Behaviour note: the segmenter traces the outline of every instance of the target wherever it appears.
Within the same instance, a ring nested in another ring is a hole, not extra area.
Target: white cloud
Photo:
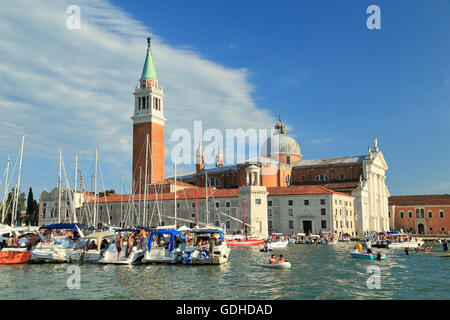
[[[153,55],[160,83],[165,89],[166,143],[170,147],[170,134],[174,129],[183,127],[192,130],[194,120],[203,120],[204,131],[208,128],[270,128],[274,121],[268,111],[259,109],[252,98],[252,86],[248,81],[248,71],[244,69],[231,69],[202,58],[200,54],[189,49],[171,46],[121,9],[104,0],[76,1],[45,0],[25,1],[3,1],[0,16],[0,75],[0,150],[3,155],[16,153],[22,131],[28,135],[28,153],[34,157],[57,157],[57,147],[61,145],[66,155],[92,153],[95,147],[99,147],[104,159],[122,170],[131,168],[132,116],[134,102],[132,92],[139,79],[146,53],[146,37],[150,34],[152,38]],[[71,3],[81,7],[81,30],[70,30],[66,28],[67,8]],[[169,155],[166,151],[166,161]]]

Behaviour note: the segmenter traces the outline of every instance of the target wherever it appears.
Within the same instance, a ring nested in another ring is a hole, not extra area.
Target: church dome
[[[276,131],[274,135],[268,138],[266,142],[262,145],[261,150],[261,156],[273,157],[274,156],[295,156],[302,157],[300,147],[298,143],[290,136],[286,135],[285,130],[285,126],[280,118],[275,127]]]

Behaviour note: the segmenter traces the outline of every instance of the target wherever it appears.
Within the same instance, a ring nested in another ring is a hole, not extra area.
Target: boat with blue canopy
[[[39,230],[44,233],[45,241],[43,241],[31,251],[30,261],[35,263],[44,262],[68,262],[70,253],[77,248],[78,242],[79,239],[84,236],[82,229],[86,229],[86,226],[82,224],[72,223],[60,223],[40,227]]]
[[[222,264],[227,262],[230,253],[230,249],[227,245],[222,228],[217,228],[208,227],[204,228],[195,229],[187,235],[187,244],[184,249],[182,257],[183,264],[195,265],[196,264]]]
[[[174,230],[170,230],[160,229],[151,233],[150,237],[148,242],[147,249],[142,260],[143,263],[181,263],[181,255],[182,255],[186,245],[186,239],[182,231]]]

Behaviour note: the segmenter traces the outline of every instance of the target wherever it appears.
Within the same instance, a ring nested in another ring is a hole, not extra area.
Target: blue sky
[[[0,90],[3,106],[10,104],[8,123],[14,130],[0,131],[0,136],[9,143],[0,143],[0,167],[2,171],[8,155],[16,158],[21,131],[31,134],[28,141],[34,146],[26,149],[22,189],[32,184],[34,189],[53,188],[57,175],[57,147],[62,145],[68,172],[72,172],[74,153],[79,154],[81,167],[89,177],[92,167],[93,148],[100,147],[106,187],[120,190],[120,174],[129,179],[132,99],[131,93],[140,74],[145,54],[145,36],[150,33],[154,39],[154,58],[160,82],[166,89],[167,140],[173,127],[190,125],[182,122],[179,111],[199,107],[186,121],[201,119],[218,128],[230,127],[233,117],[224,115],[221,123],[213,117],[216,111],[229,105],[220,101],[245,101],[237,107],[252,115],[259,114],[253,122],[238,120],[236,125],[245,129],[259,124],[262,128],[273,124],[280,112],[288,127],[288,134],[296,138],[306,159],[364,154],[375,136],[389,166],[387,181],[391,194],[417,194],[450,193],[449,147],[450,127],[450,30],[450,1],[284,1],[276,3],[272,1],[96,1],[73,1],[69,4],[80,4],[82,19],[89,21],[89,34],[60,32],[47,21],[37,28],[32,24],[43,20],[42,16],[27,17],[23,12],[10,7],[11,13],[16,13],[18,32],[3,35],[10,45],[2,60],[10,70],[25,65],[12,51],[30,33],[34,41],[51,42],[47,49],[35,44],[39,53],[34,59],[40,63],[30,67],[27,72],[41,76],[48,72],[46,81],[56,75],[66,80],[59,72],[67,62],[53,60],[53,53],[74,54],[69,63],[75,68],[67,91],[80,90],[80,94],[71,99],[73,106],[64,97],[49,101],[38,93],[32,99],[23,96],[23,92],[12,87]],[[57,110],[57,105],[68,110],[83,105],[90,106],[71,115],[54,111],[43,119],[37,112],[32,120],[10,111],[21,105],[32,110],[52,105]],[[366,7],[376,3],[381,9],[381,30],[369,30],[366,26]],[[44,2],[34,5],[64,19],[66,4],[59,2]],[[62,124],[46,135],[35,128],[37,121],[48,121],[50,116],[53,121],[48,125]],[[74,131],[66,129],[93,118],[102,119],[95,130],[89,125]],[[0,71],[5,84],[19,83],[20,75],[13,77]],[[98,70],[88,70],[86,64],[99,58]],[[213,93],[203,99],[218,102],[208,107],[200,97]],[[70,51],[62,44],[69,39],[74,44]],[[192,95],[199,97],[189,105],[183,104]],[[94,99],[102,99],[103,108],[97,107]],[[85,133],[78,139],[74,139],[74,132]],[[105,134],[101,124],[109,126]],[[85,100],[74,102],[81,95]],[[56,84],[52,92],[60,91]]]

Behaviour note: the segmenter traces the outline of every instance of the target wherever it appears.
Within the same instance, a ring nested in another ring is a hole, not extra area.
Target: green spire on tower
[[[158,80],[152,57],[151,50],[150,41],[151,43],[151,37],[147,38],[148,46],[147,53],[142,73],[141,77],[141,81],[143,79],[147,79]]]

